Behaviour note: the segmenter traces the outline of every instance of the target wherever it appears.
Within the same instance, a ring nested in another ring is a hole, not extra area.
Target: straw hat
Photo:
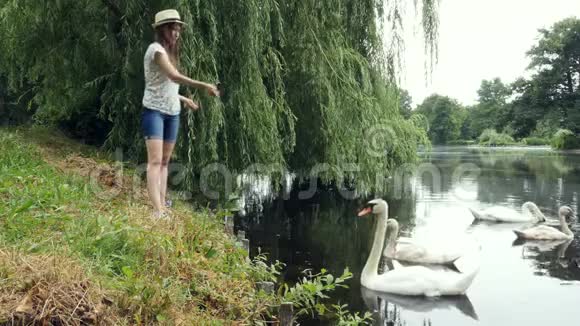
[[[151,25],[155,28],[164,24],[171,23],[178,23],[183,25],[187,25],[181,20],[179,13],[176,10],[172,9],[167,9],[156,13],[155,18],[155,23]]]

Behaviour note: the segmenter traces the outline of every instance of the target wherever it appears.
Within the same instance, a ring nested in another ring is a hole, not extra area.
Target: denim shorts
[[[142,131],[146,140],[153,139],[158,139],[167,142],[175,143],[176,142],[179,126],[179,114],[175,115],[169,115],[156,110],[149,109],[144,107],[142,114]]]

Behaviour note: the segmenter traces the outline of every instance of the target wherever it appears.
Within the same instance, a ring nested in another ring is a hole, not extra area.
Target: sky
[[[413,107],[421,103],[425,97],[435,93],[452,97],[465,105],[475,104],[477,99],[477,91],[483,79],[501,78],[505,83],[509,83],[521,76],[525,76],[529,60],[525,54],[537,41],[539,28],[548,28],[556,22],[565,18],[573,16],[580,17],[580,0],[440,0],[439,59],[429,79],[425,78],[424,49],[420,34],[416,33],[416,28],[406,28],[406,48],[401,85],[410,92],[413,99]]]

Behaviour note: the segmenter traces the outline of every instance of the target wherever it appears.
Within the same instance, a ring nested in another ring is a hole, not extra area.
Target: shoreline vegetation
[[[270,293],[256,287],[257,282],[276,282],[284,265],[278,261],[270,265],[263,253],[252,258],[224,230],[223,219],[229,212],[195,207],[189,202],[175,201],[171,221],[156,221],[151,219],[145,189],[131,184],[131,169],[124,168],[123,180],[119,181],[109,154],[66,138],[56,131],[44,128],[0,128],[1,169],[0,194],[3,204],[0,209],[0,324],[133,325],[157,324],[166,325],[260,325],[277,319],[277,307],[283,302],[293,302],[296,319],[308,315],[331,319],[342,325],[367,324],[371,315],[349,314],[345,306],[326,304],[327,295],[337,287],[343,287],[352,275],[346,268],[342,276],[333,276],[324,271],[306,276],[294,285],[276,284],[276,290]]]
[[[571,150],[578,149],[580,143],[576,138],[575,134],[569,130],[563,129],[558,130],[551,138],[533,137],[534,136],[523,138],[518,141],[506,133],[499,133],[492,129],[487,129],[476,139],[470,139],[468,140],[462,139],[450,141],[445,145],[462,145],[471,146],[494,147],[507,147],[511,146],[526,147],[548,147],[554,150]]]

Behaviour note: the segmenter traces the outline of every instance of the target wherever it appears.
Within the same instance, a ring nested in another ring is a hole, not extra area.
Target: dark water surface
[[[298,199],[296,188],[285,198],[274,198],[264,185],[256,184],[247,187],[244,194],[245,214],[236,218],[237,228],[246,230],[255,255],[260,247],[273,260],[279,260],[287,264],[283,277],[290,282],[301,276],[300,271],[310,268],[316,271],[325,268],[335,275],[340,275],[346,266],[354,274],[347,289],[334,292],[332,301],[348,304],[351,311],[372,311],[377,325],[580,325],[580,271],[575,262],[580,255],[580,226],[577,222],[570,225],[576,236],[572,242],[556,244],[531,242],[517,243],[512,230],[527,225],[474,223],[468,207],[479,209],[497,205],[519,209],[525,201],[534,201],[547,216],[556,217],[559,205],[567,205],[577,211],[580,189],[580,154],[556,153],[546,149],[501,148],[492,150],[463,147],[436,147],[429,153],[422,153],[422,164],[418,168],[423,174],[408,178],[403,183],[393,179],[389,194],[382,197],[389,202],[389,216],[399,219],[402,233],[411,236],[424,233],[470,232],[482,245],[481,269],[464,297],[454,298],[428,299],[387,295],[362,289],[360,285],[360,275],[372,245],[373,223],[372,218],[356,218],[358,207],[373,196],[347,200],[336,190],[321,189],[308,199]],[[306,321],[302,324],[317,324],[319,321]]]

